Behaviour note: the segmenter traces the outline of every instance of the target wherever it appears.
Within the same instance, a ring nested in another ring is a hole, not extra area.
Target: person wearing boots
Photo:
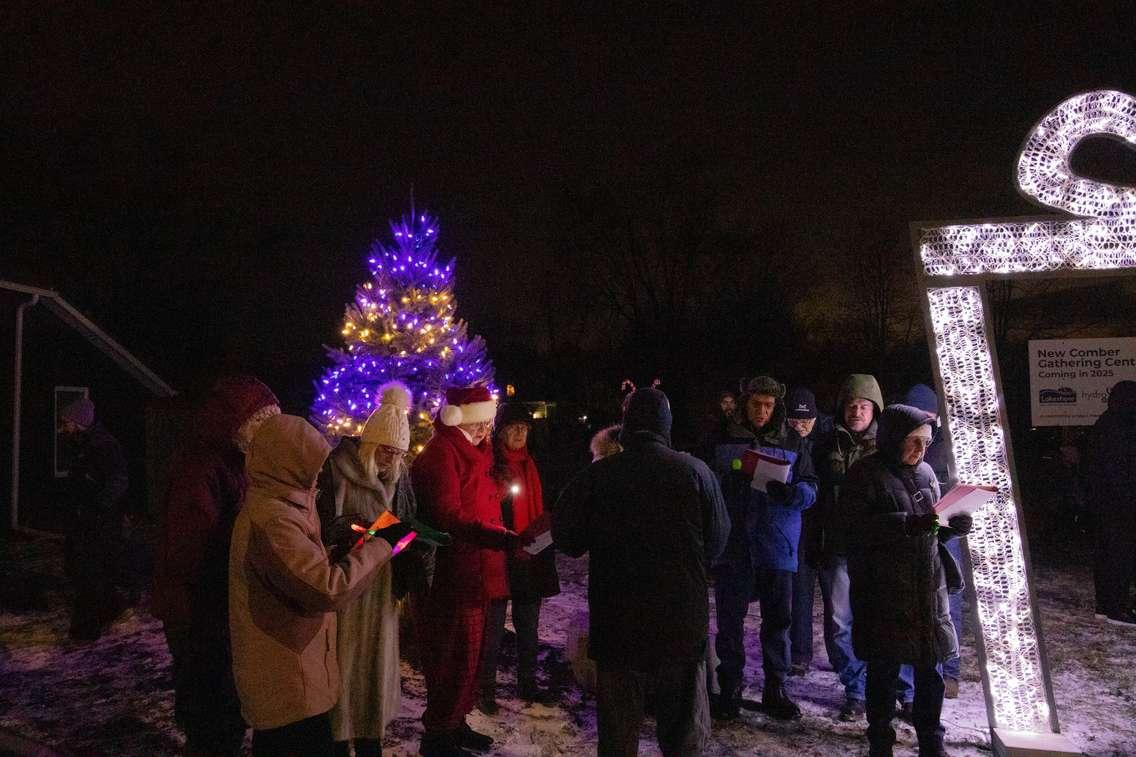
[[[474,731],[465,720],[475,703],[479,661],[489,600],[508,596],[505,554],[522,546],[516,532],[503,526],[497,483],[490,476],[494,456],[489,438],[496,410],[496,401],[485,386],[450,388],[434,422],[434,435],[411,465],[412,480],[423,521],[452,535],[452,546],[438,553],[431,588],[413,603],[427,693],[426,707],[422,717],[424,729],[420,750],[424,757],[467,754],[467,750],[486,751],[493,745],[491,736]]]
[[[71,605],[70,638],[77,641],[94,641],[101,637],[105,630],[127,607],[126,597],[116,587],[122,543],[123,499],[129,484],[126,458],[120,444],[97,419],[93,402],[85,397],[68,404],[61,412],[61,431],[73,450],[68,482],[71,507],[65,546],[66,566],[74,591]]]
[[[244,503],[233,527],[229,566],[229,598],[234,677],[244,718],[254,729],[252,748],[254,757],[333,757],[333,743],[329,713],[339,697],[340,674],[337,661],[336,612],[350,604],[367,590],[393,555],[394,547],[412,532],[404,522],[388,526],[333,561],[321,542],[320,523],[315,506],[318,475],[330,451],[321,433],[302,418],[288,415],[277,415],[265,420],[253,438],[245,461],[249,483]]]
[[[961,571],[944,543],[970,531],[972,518],[963,514],[951,517],[946,527],[940,526],[934,507],[940,495],[937,478],[922,457],[932,441],[931,419],[923,411],[905,404],[886,407],[878,420],[877,453],[854,464],[844,482],[841,500],[848,531],[848,560],[853,616],[853,649],[858,658],[866,661],[866,710],[870,756],[891,757],[896,733],[890,724],[895,714],[895,694],[901,665],[910,664],[914,671],[914,697],[912,717],[922,757],[943,755],[943,729],[940,718],[945,689],[939,664],[957,654],[959,642],[949,614],[948,592],[961,590]]]
[[[395,564],[407,558],[402,556],[380,567],[376,577],[357,600],[337,612],[337,654],[340,672],[338,701],[330,714],[336,757],[346,757],[353,742],[355,757],[379,757],[385,728],[398,713],[402,699],[399,654],[399,622],[394,579]],[[405,520],[415,514],[416,506],[404,458],[410,444],[408,413],[412,401],[409,389],[397,381],[379,387],[380,403],[367,419],[359,438],[343,437],[331,454],[320,475],[318,506],[325,543],[336,531],[345,531],[351,540],[351,523],[369,525],[385,511]]]
[[[666,394],[654,388],[634,390],[626,401],[620,437],[623,451],[596,461],[570,481],[551,513],[555,548],[573,557],[588,554],[589,656],[597,662],[598,754],[633,757],[637,752],[646,699],[653,693],[658,742],[663,755],[697,755],[704,747],[710,732],[705,663],[709,615],[709,565],[722,550],[730,528],[718,482],[703,461],[670,448],[671,410]]]
[[[814,459],[820,484],[815,521],[819,523],[818,538],[810,544],[808,552],[818,561],[824,613],[824,639],[828,658],[845,691],[845,700],[837,718],[850,723],[864,715],[865,702],[866,667],[856,656],[852,644],[853,615],[849,595],[846,530],[841,501],[843,481],[852,464],[875,453],[877,421],[884,404],[879,384],[872,375],[852,374],[845,379],[837,396],[835,429],[829,439],[815,448]]]
[[[555,596],[560,590],[553,549],[546,549],[534,556],[521,549],[506,555],[509,599],[493,599],[487,609],[480,665],[480,709],[487,714],[497,714],[496,678],[507,605],[511,599],[513,624],[516,632],[518,695],[525,701],[548,704],[552,701],[547,692],[539,687],[536,677],[539,618],[542,598]],[[494,464],[492,472],[500,491],[503,525],[521,534],[545,512],[540,474],[528,448],[531,417],[521,402],[510,402],[501,406],[494,427]]]
[[[785,680],[790,670],[790,637],[793,575],[797,569],[797,554],[802,511],[810,507],[816,499],[816,481],[808,444],[785,421],[784,386],[769,376],[760,376],[749,381],[741,405],[741,414],[714,447],[714,467],[720,479],[732,526],[727,547],[714,572],[718,633],[714,644],[719,657],[718,680],[720,691],[712,710],[715,719],[730,720],[739,716],[745,660],[743,629],[750,602],[756,599],[760,604],[762,621],[760,635],[764,676],[762,709],[775,719],[799,719],[801,710],[785,691]],[[753,453],[784,465],[788,474],[785,481],[772,480],[755,487],[753,473],[746,473],[741,459]]]
[[[813,507],[802,511],[797,570],[793,579],[793,598],[791,632],[791,676],[805,676],[811,666],[813,646],[813,610],[815,589],[818,577],[816,547],[819,536],[819,524],[817,520],[817,509]],[[786,397],[787,422],[809,445],[808,455],[812,457],[813,449],[826,442],[833,432],[833,419],[831,415],[819,413],[814,393],[806,387],[798,386],[791,389]]]
[[[233,525],[248,485],[244,459],[253,435],[264,421],[280,412],[277,398],[267,386],[249,375],[219,379],[196,412],[171,466],[155,563],[151,613],[161,619],[173,663],[176,722],[186,736],[186,755],[240,755],[247,728],[233,680],[228,613],[228,559]]]

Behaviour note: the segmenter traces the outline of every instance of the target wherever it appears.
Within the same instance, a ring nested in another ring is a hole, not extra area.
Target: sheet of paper
[[[946,523],[950,517],[960,514],[971,515],[993,499],[997,489],[963,484],[958,484],[936,503],[935,509],[941,523]]]
[[[534,540],[529,544],[522,548],[530,554],[535,555],[552,545],[553,541],[551,530],[547,530],[535,536]]]
[[[771,481],[777,481],[783,483],[788,483],[791,476],[791,465],[786,461],[774,460],[758,454],[751,483],[752,488],[763,492],[767,492],[767,484]]]

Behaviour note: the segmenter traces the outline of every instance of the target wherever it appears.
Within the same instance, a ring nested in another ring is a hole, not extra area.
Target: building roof
[[[115,340],[55,291],[21,284],[0,279],[0,289],[18,292],[38,297],[38,301],[65,323],[73,328],[155,395],[161,397],[173,397],[177,392],[129,351]]]

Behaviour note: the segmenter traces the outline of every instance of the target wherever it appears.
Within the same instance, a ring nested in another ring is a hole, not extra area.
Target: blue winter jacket
[[[731,424],[714,448],[713,468],[720,480],[732,526],[728,544],[718,565],[738,571],[762,568],[795,572],[798,568],[798,547],[801,530],[801,513],[816,501],[817,484],[809,444],[775,414],[774,420],[759,432],[741,423]],[[738,460],[747,448],[790,462],[792,469],[788,499],[777,500],[764,492],[752,488],[749,478],[733,468],[733,461]]]

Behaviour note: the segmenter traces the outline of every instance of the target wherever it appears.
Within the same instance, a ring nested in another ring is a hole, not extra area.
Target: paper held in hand
[[[532,541],[521,548],[532,555],[536,555],[552,545],[551,522],[548,512],[546,510],[521,533],[525,537],[531,537]]]
[[[746,473],[752,473],[751,486],[755,490],[766,492],[768,483],[772,480],[787,484],[791,477],[792,467],[789,461],[767,455],[754,450],[746,450],[742,458],[742,470]]]
[[[970,515],[992,500],[997,492],[996,487],[988,486],[978,486],[962,484],[957,484],[936,503],[934,509],[941,522],[947,522],[952,516],[961,514]]]

